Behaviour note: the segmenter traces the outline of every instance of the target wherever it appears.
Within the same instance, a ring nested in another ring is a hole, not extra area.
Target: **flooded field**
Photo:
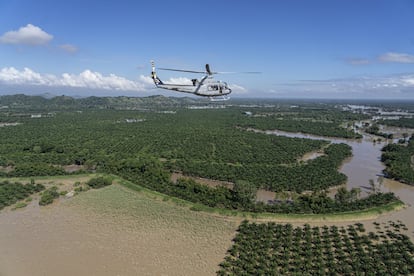
[[[109,187],[98,190],[91,190],[69,199],[62,199],[50,206],[40,207],[36,201],[32,201],[26,208],[14,211],[4,210],[0,212],[0,275],[171,275],[214,275],[231,242],[237,223],[223,218],[216,218],[208,214],[199,213],[180,207],[173,203],[157,200],[114,184]]]
[[[372,138],[368,136],[364,136],[363,139],[356,140],[348,139],[343,139],[319,136],[299,133],[293,133],[276,130],[277,131],[266,131],[267,134],[299,138],[304,138],[318,140],[326,140],[332,143],[345,143],[352,147],[352,152],[353,156],[347,159],[340,169],[340,172],[344,173],[348,177],[347,186],[348,189],[355,188],[361,188],[362,195],[363,193],[368,191],[370,179],[377,183],[378,177],[382,175],[382,171],[384,167],[380,160],[381,156],[381,150],[385,143],[373,143]],[[312,153],[305,155],[307,156],[312,155]]]
[[[278,135],[301,138],[324,140],[328,140],[333,143],[346,143],[352,147],[353,156],[347,159],[339,170],[349,178],[346,184],[347,189],[356,188],[360,188],[362,197],[371,191],[369,183],[372,179],[380,191],[385,192],[392,192],[402,200],[406,205],[405,209],[381,215],[379,218],[368,220],[364,223],[368,231],[372,231],[373,227],[372,222],[376,221],[386,223],[389,221],[395,221],[399,220],[406,224],[410,230],[408,236],[414,240],[414,222],[413,218],[414,208],[414,186],[412,186],[388,179],[384,179],[382,184],[378,180],[381,175],[384,168],[385,168],[381,161],[381,150],[385,143],[373,143],[372,139],[369,135],[364,135],[363,139],[357,140],[331,138],[299,133],[293,133],[276,130],[278,131],[266,131],[267,134]],[[339,225],[345,225],[350,222],[345,223],[331,222],[320,222],[321,225],[325,223]],[[262,192],[261,195],[264,200],[267,196],[272,197],[271,192]]]

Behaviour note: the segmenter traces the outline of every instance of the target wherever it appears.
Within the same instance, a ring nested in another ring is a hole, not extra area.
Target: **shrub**
[[[113,180],[107,177],[97,177],[89,180],[86,184],[92,188],[96,189],[101,188],[105,186],[111,185]]]
[[[39,205],[44,206],[52,203],[54,199],[59,197],[59,193],[57,191],[57,187],[55,186],[52,187],[43,192],[41,197],[39,201]]]
[[[16,205],[11,209],[15,210],[21,208],[23,208],[27,206],[27,203],[23,202],[20,202],[16,203]]]

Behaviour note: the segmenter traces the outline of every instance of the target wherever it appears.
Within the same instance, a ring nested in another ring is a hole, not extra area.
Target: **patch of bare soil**
[[[86,168],[84,165],[79,165],[71,164],[73,165],[68,165],[62,166],[65,171],[66,172],[70,173],[75,172],[82,170]]]
[[[201,184],[206,185],[210,187],[214,187],[221,186],[231,189],[232,189],[234,184],[232,182],[216,180],[209,179],[205,178],[197,177],[186,176],[179,172],[173,172],[171,175],[171,181],[175,183],[176,183],[179,178],[183,178],[192,179]]]
[[[8,173],[14,170],[14,167],[12,166],[0,166],[0,172],[3,172]]]
[[[80,185],[85,187],[88,185],[84,184],[90,179],[91,179],[91,176],[83,175],[77,175],[75,176],[63,178],[52,178],[48,180],[36,180],[35,179],[36,183],[40,183],[44,185],[48,188],[54,186],[58,187],[58,192],[66,191],[67,192],[73,191],[76,187],[76,186],[80,186]]]
[[[300,161],[307,162],[307,161],[315,159],[321,156],[322,156],[326,155],[322,152],[321,153],[318,149],[318,151],[310,152],[306,153],[301,157],[297,160]]]

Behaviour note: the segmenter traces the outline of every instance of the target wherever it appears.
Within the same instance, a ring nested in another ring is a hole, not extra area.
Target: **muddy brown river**
[[[351,146],[353,156],[347,159],[340,169],[348,178],[346,185],[348,189],[355,188],[360,188],[362,196],[366,195],[371,191],[369,181],[373,180],[378,189],[384,192],[392,192],[402,200],[407,205],[403,210],[388,213],[381,216],[374,221],[383,222],[401,220],[410,230],[409,236],[414,240],[414,186],[409,185],[388,179],[384,179],[382,184],[378,181],[379,177],[383,175],[382,171],[385,167],[381,161],[381,150],[386,144],[385,142],[379,143],[373,143],[372,137],[365,135],[361,140],[342,139],[312,135],[300,133],[293,133],[278,130],[274,131],[266,131],[267,134],[299,138],[315,139],[320,140],[326,140],[332,143],[344,143]],[[263,200],[271,199],[272,193],[265,191],[258,191]],[[369,224],[367,224],[369,229]]]
[[[300,133],[294,133],[276,130],[272,131],[265,131],[264,133],[271,135],[284,136],[294,138],[301,138],[330,141],[332,143],[345,143],[352,147],[352,152],[353,156],[347,159],[339,170],[346,175],[348,179],[346,185],[348,189],[355,188],[360,188],[362,197],[363,196],[370,192],[370,180],[372,180],[378,185],[379,176],[382,176],[382,171],[385,167],[380,160],[381,156],[381,150],[385,143],[373,143],[371,137],[367,136],[359,140],[343,139],[319,136]],[[274,199],[275,193],[263,190],[258,190],[257,199],[264,202]],[[319,157],[322,154],[318,152],[307,153],[301,160],[307,160]]]
[[[278,131],[267,131],[264,133],[295,138],[305,138],[309,139],[330,141],[332,143],[345,143],[352,147],[352,152],[353,156],[346,160],[345,163],[341,166],[340,171],[348,177],[347,186],[348,189],[355,188],[361,188],[362,193],[366,192],[370,187],[369,182],[372,180],[377,183],[378,177],[382,175],[382,171],[384,166],[380,160],[381,156],[381,150],[385,143],[373,143],[371,137],[365,136],[361,139],[357,140],[333,138],[299,133],[293,133],[276,130]],[[319,157],[316,153],[314,156]]]
[[[35,199],[27,207],[13,211],[8,209],[0,211],[0,276],[42,276],[55,275],[70,276],[77,275],[81,276],[146,275],[214,275],[231,244],[238,222],[198,212],[193,212],[174,203],[157,200],[150,196],[141,194],[115,184],[102,189],[88,191],[69,199],[62,199],[48,206],[40,207]]]

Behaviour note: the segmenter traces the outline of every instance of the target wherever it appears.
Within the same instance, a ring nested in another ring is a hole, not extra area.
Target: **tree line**
[[[217,275],[412,275],[414,271],[414,246],[409,237],[401,232],[407,227],[399,222],[391,222],[382,228],[379,223],[375,223],[377,231],[366,233],[365,227],[359,223],[341,227],[333,226],[312,227],[308,224],[295,227],[290,224],[278,224],[273,222],[265,223],[252,223],[244,220],[238,228],[236,236],[233,240],[233,244],[220,264]]]
[[[414,140],[412,135],[407,145],[389,144],[383,147],[382,151],[381,160],[385,165],[384,173],[386,177],[392,178],[397,180],[403,182],[414,185],[414,171],[413,167],[414,163],[413,161],[414,151]]]
[[[332,199],[323,191],[299,195],[295,200],[281,201],[275,204],[267,204],[260,202],[255,202],[254,195],[257,188],[253,185],[254,189],[245,186],[249,185],[248,181],[236,181],[234,189],[229,189],[225,187],[211,187],[198,183],[191,179],[181,178],[175,183],[171,182],[169,174],[163,170],[161,162],[153,158],[139,157],[141,158],[123,160],[115,164],[110,164],[105,168],[105,172],[118,175],[125,179],[153,190],[172,196],[184,199],[191,202],[217,208],[259,213],[265,212],[276,213],[326,214],[334,212],[341,212],[363,210],[373,207],[380,206],[399,201],[393,193],[375,193],[364,198],[358,199],[354,190],[341,192],[338,197]]]

